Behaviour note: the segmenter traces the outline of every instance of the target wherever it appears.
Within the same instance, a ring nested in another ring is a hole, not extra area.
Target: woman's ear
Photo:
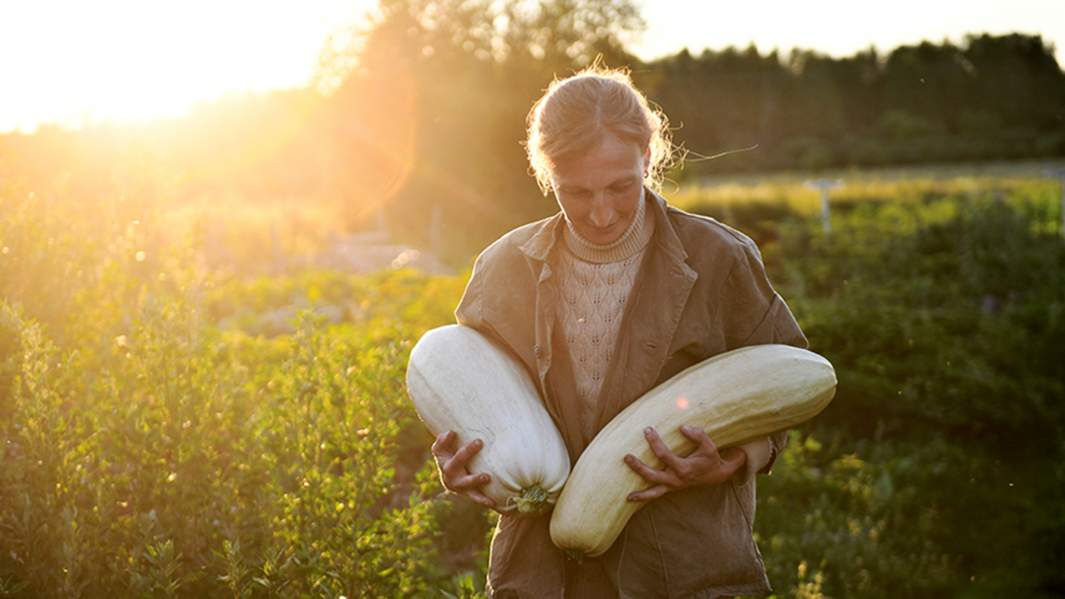
[[[650,166],[651,158],[651,151],[649,146],[644,148],[643,157],[643,172],[645,179],[648,175]]]

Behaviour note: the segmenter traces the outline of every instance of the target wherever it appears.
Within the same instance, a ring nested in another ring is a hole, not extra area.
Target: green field
[[[428,452],[430,440],[405,397],[403,374],[409,349],[424,330],[449,322],[468,275],[431,276],[404,269],[365,275],[289,266],[274,273],[255,265],[266,245],[288,255],[308,251],[328,237],[330,219],[311,209],[298,226],[247,201],[198,206],[146,197],[80,197],[60,187],[36,190],[0,184],[0,596],[23,597],[408,597],[475,597],[482,587],[491,514],[442,494]],[[709,181],[665,193],[682,207],[715,215],[758,240],[773,281],[796,315],[815,350],[834,362],[840,383],[836,399],[822,415],[796,431],[771,476],[760,478],[756,535],[777,597],[1052,597],[1065,593],[1061,564],[1065,554],[1065,257],[1058,184],[1029,171],[1019,176],[952,176],[894,180],[858,176],[834,193],[831,236],[821,233],[816,194],[801,185],[806,175],[762,181]],[[208,252],[212,239],[223,239],[229,263]],[[281,235],[264,230],[268,222],[289,223]]]

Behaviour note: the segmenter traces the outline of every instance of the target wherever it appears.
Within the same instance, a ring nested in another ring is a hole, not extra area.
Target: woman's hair
[[[650,161],[646,181],[654,190],[659,188],[664,171],[673,165],[674,154],[666,116],[660,110],[651,107],[647,99],[633,84],[626,70],[606,68],[597,62],[565,79],[555,79],[528,113],[526,150],[531,168],[544,194],[551,188],[550,169],[556,165],[592,149],[606,132],[650,150]]]

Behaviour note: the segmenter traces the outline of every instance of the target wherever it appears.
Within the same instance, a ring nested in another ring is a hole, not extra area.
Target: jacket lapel
[[[560,212],[545,222],[542,227],[518,248],[526,257],[532,272],[537,273],[534,316],[534,353],[537,364],[537,373],[542,387],[545,386],[545,379],[553,359],[552,340],[555,312],[558,300],[557,282],[553,279],[553,271],[550,259],[552,251],[557,241],[560,227],[564,220],[564,214]]]
[[[560,212],[547,220],[539,230],[519,247],[533,272],[537,274],[533,320],[534,338],[533,352],[536,362],[536,370],[539,387],[545,407],[559,428],[571,451],[575,440],[574,431],[578,430],[573,423],[571,402],[566,394],[555,393],[548,374],[559,357],[555,353],[554,325],[559,296],[557,280],[554,276],[551,257],[560,234],[559,227],[564,226],[564,214]]]
[[[686,262],[687,254],[668,217],[666,201],[650,190],[646,190],[654,209],[655,225],[650,251],[646,255],[631,299],[625,310],[616,344],[613,361],[597,399],[599,409],[594,429],[598,431],[634,400],[653,387],[669,355],[669,351],[685,306],[698,275]]]
[[[655,219],[654,233],[630,299],[625,308],[612,362],[597,399],[598,410],[592,434],[607,424],[613,417],[654,385],[665,363],[683,311],[698,275],[686,262],[687,254],[668,217],[666,201],[653,191],[645,189]],[[519,248],[537,275],[534,326],[536,369],[545,406],[559,427],[574,458],[591,440],[581,430],[574,382],[566,367],[559,371],[555,362],[565,354],[555,351],[554,326],[559,297],[557,280],[552,269],[553,252],[560,240],[560,227],[564,225],[564,214],[560,212],[551,218]],[[562,388],[553,389],[551,374],[553,364],[563,380],[558,381]]]

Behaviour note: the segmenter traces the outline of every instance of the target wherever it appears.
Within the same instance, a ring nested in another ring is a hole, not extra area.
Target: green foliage
[[[319,271],[274,277],[228,278],[181,259],[188,249],[135,231],[135,240],[115,243],[112,228],[85,228],[46,258],[0,262],[6,281],[68,276],[66,287],[5,286],[0,310],[0,596],[481,597],[492,514],[441,493],[423,429],[405,396],[403,374],[410,345],[427,329],[450,321],[467,277],[432,277],[403,269],[362,277]],[[758,236],[771,275],[817,350],[834,362],[840,381],[837,397],[822,416],[793,434],[770,477],[761,477],[756,535],[778,597],[1055,595],[1065,587],[1058,565],[1065,552],[1065,407],[1059,348],[1065,344],[1065,257],[1056,198],[1043,186],[998,184],[964,189],[913,186],[842,188],[830,235],[824,236],[807,200],[774,187],[755,199],[705,197],[690,204]],[[69,224],[52,218],[36,203],[0,216],[1,246],[43,248]],[[149,261],[128,260],[129,249],[154,244]],[[95,260],[107,266],[90,272],[67,265]]]
[[[774,475],[764,480],[759,533],[769,543],[771,578],[800,595],[812,571],[827,596],[1051,596],[1063,587],[1056,563],[1065,539],[1060,510],[1065,484],[1060,463],[1065,455],[1065,386],[1060,351],[1065,339],[1065,245],[1054,223],[1060,216],[1048,197],[991,197],[941,198],[911,204],[867,203],[833,220],[833,233],[827,238],[801,223],[782,224],[779,241],[763,248],[774,279],[788,298],[815,350],[835,365],[840,382],[836,398],[805,435],[795,435]]]
[[[59,346],[9,298],[0,303],[0,442],[4,464],[0,472],[0,590],[10,596],[198,596],[224,594],[239,597],[292,596],[418,596],[447,585],[454,573],[441,569],[437,543],[448,529],[440,519],[454,511],[450,502],[434,499],[440,490],[427,454],[427,436],[407,402],[402,378],[412,338],[449,318],[463,280],[443,278],[433,281],[409,271],[361,279],[345,289],[370,304],[352,321],[333,326],[310,311],[299,311],[294,333],[274,339],[250,336],[238,328],[220,329],[204,319],[218,303],[203,302],[201,292],[154,294],[129,305],[99,304],[91,293],[68,301],[104,318],[80,337]],[[66,315],[45,313],[56,325],[68,322]],[[242,283],[233,284],[232,294],[246,298]],[[263,297],[252,305],[269,306]]]

